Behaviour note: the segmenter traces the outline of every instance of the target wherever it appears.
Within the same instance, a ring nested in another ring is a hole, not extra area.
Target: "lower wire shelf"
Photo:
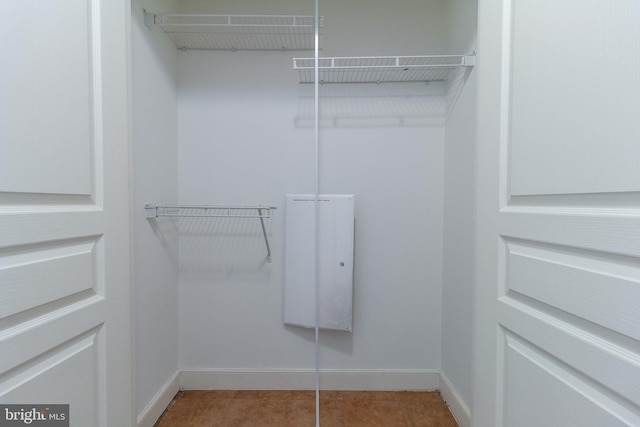
[[[154,219],[160,217],[188,217],[211,218],[255,218],[260,220],[263,235],[265,242],[267,253],[267,262],[271,262],[271,252],[264,220],[272,217],[271,211],[278,208],[274,206],[266,206],[262,205],[244,206],[210,205],[159,205],[145,204],[144,208],[145,210],[147,219]]]

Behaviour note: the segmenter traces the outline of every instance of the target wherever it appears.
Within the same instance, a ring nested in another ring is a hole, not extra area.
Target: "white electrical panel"
[[[315,217],[316,208],[315,195],[286,195],[284,294],[284,323],[309,328],[315,328],[315,281],[316,247],[318,251],[318,328],[352,331],[353,271],[354,245],[354,214],[355,208],[353,195],[320,195],[318,199],[318,242],[316,246]]]

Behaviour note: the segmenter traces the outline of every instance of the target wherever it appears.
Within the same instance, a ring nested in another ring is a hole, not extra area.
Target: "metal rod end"
[[[157,216],[157,207],[149,204],[145,204],[144,208],[146,213],[146,218],[149,219],[156,218]]]

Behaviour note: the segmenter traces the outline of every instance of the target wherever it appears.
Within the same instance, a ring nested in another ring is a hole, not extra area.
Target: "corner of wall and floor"
[[[471,427],[471,413],[468,406],[447,378],[445,374],[441,372],[440,375],[440,385],[439,389],[443,399],[447,404],[450,410],[460,427]]]
[[[144,409],[138,414],[137,421],[137,427],[153,427],[175,396],[180,390],[180,372],[178,371],[165,383]]]

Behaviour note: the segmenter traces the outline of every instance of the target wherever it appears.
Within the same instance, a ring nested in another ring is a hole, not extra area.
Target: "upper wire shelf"
[[[149,26],[158,26],[172,39],[178,48],[183,49],[208,50],[258,50],[275,51],[298,50],[313,50],[315,41],[315,16],[273,15],[218,15],[186,14],[156,14],[145,12],[145,23]],[[319,17],[319,25],[323,26],[323,17]]]
[[[274,206],[265,206],[261,205],[247,206],[195,205],[178,205],[158,206],[149,204],[145,204],[144,208],[146,213],[146,218],[151,219],[159,217],[187,217],[210,218],[255,218],[260,220],[261,227],[267,251],[267,262],[271,262],[271,252],[264,220],[271,218],[271,211],[278,208]]]
[[[471,67],[475,66],[475,55],[430,55],[426,56],[384,56],[362,57],[323,57],[318,59],[319,83],[367,83],[444,81],[452,70]],[[314,83],[315,77],[315,58],[293,58],[293,69],[298,71],[300,83]]]

